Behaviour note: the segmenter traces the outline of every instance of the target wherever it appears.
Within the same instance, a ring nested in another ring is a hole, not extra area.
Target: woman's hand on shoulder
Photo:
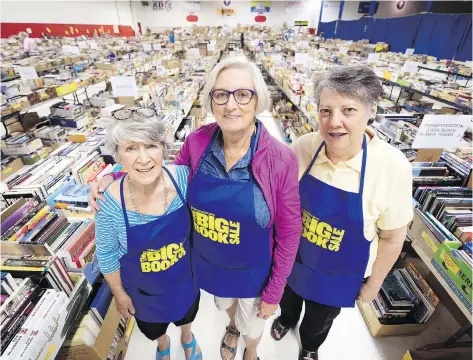
[[[114,181],[112,175],[106,175],[98,182],[94,182],[90,183],[89,204],[91,208],[93,213],[96,214],[100,210],[100,206],[97,202],[97,200],[105,201],[105,197],[102,195],[108,187]]]

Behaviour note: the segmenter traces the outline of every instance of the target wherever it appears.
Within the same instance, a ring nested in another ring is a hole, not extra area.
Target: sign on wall
[[[250,1],[251,12],[255,12],[260,13],[270,12],[271,5],[271,1]]]
[[[152,9],[155,11],[165,11],[169,12],[172,11],[172,1],[170,0],[164,0],[160,1],[153,1],[153,4]]]
[[[224,18],[236,18],[237,14],[237,9],[233,8],[217,8],[217,12],[218,16],[220,16]]]
[[[287,1],[285,7],[285,12],[289,13],[293,12],[297,12],[305,9],[305,2],[303,1]]]

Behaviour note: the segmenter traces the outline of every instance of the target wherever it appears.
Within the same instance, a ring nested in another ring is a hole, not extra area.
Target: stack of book
[[[53,209],[45,202],[36,197],[29,200],[20,199],[2,213],[2,228],[3,232],[1,236],[3,255],[2,270],[6,264],[10,266],[18,260],[14,258],[20,255],[18,266],[31,266],[32,262],[24,261],[20,257],[29,256],[33,252],[41,251],[45,254],[51,256],[57,256],[65,269],[79,269],[93,260],[95,253],[95,221],[87,217],[82,221],[71,221]],[[36,271],[42,271],[46,264],[37,262]],[[33,251],[22,245],[34,246]],[[67,292],[67,287],[61,286],[63,290]],[[32,270],[27,267],[23,270]],[[22,270],[17,268],[9,270]]]
[[[413,191],[416,192],[418,187],[461,187],[464,183],[465,179],[457,173],[451,171],[448,165],[445,161],[439,162],[412,162],[413,186]]]
[[[15,279],[10,273],[6,272],[2,272],[0,273],[1,283],[1,287],[0,304],[3,304],[8,298],[10,296],[14,293],[14,291],[18,289],[18,285],[21,283],[22,279]]]
[[[380,322],[385,325],[414,324],[423,324],[430,318],[439,302],[438,298],[412,263],[409,263],[407,267],[403,269],[395,269],[392,274],[387,276],[376,299],[371,301],[371,305],[375,312]]]
[[[445,162],[448,167],[450,171],[458,176],[462,179],[462,185],[465,186],[472,170],[472,156],[464,156],[465,152],[461,151],[464,149],[459,149],[460,151],[456,154],[444,152],[441,157],[441,160]],[[469,150],[471,151],[471,149],[466,149]]]
[[[53,335],[56,331],[59,315],[63,312],[68,299],[67,295],[63,292],[52,289],[45,289],[35,283],[29,279],[25,279],[11,297],[4,303],[0,309],[1,331],[1,351],[2,359],[10,360],[16,360],[38,358],[43,351]]]

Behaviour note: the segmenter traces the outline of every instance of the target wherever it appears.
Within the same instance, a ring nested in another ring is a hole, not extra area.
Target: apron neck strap
[[[362,197],[364,188],[365,176],[366,167],[367,153],[367,146],[366,135],[364,135],[363,138],[363,147],[362,160],[362,164],[360,178],[360,190],[359,188],[360,197]]]
[[[120,182],[120,192],[121,204],[124,216],[124,217],[126,228],[129,228],[129,221],[128,217],[125,203],[124,190],[124,181],[127,175],[123,177],[122,178]],[[186,205],[186,202],[184,197],[176,181],[169,170],[164,166],[162,166],[162,168],[169,176],[173,185],[175,188],[179,197],[184,205]]]
[[[185,199],[178,185],[176,180],[175,179],[172,175],[170,171],[165,167],[163,166],[162,168],[165,170],[172,182],[183,204],[185,205],[186,203]]]
[[[120,181],[120,194],[121,204],[123,212],[125,223],[126,228],[128,229],[129,227],[129,222],[126,207],[125,203],[124,190],[124,181],[127,176],[129,176],[130,175],[125,175]]]
[[[363,145],[362,160],[362,164],[360,178],[360,186],[359,191],[360,195],[363,195],[365,176],[366,165],[367,153],[367,146],[366,135],[364,135],[363,138]],[[325,142],[323,141],[316,152],[305,172],[303,176],[307,175],[310,171],[313,165],[321,150],[325,144]]]

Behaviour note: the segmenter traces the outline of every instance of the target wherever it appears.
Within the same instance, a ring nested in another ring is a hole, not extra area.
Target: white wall
[[[340,1],[324,1],[323,5],[321,22],[329,22],[333,21],[338,20],[339,11],[340,7]],[[346,2],[345,5],[346,7]]]
[[[115,25],[132,25],[132,20],[130,8],[128,1],[103,0],[89,1],[75,1],[71,0],[53,1],[46,1],[0,0],[0,18],[2,22],[16,22],[21,23],[25,22],[38,23],[92,24]]]
[[[363,14],[358,14],[359,1],[345,1],[342,16],[342,20],[357,20],[361,18],[362,18]]]
[[[148,27],[155,32],[165,28],[174,27],[189,27],[194,24],[198,26],[223,26],[225,25],[233,27],[238,24],[245,25],[281,26],[286,21],[288,26],[293,26],[295,21],[309,21],[309,27],[317,27],[320,9],[320,0],[311,0],[307,1],[305,9],[295,12],[285,12],[286,1],[271,1],[271,9],[269,13],[265,13],[267,20],[265,23],[256,23],[254,19],[257,14],[250,11],[250,1],[242,1],[232,0],[230,7],[237,9],[237,15],[235,19],[225,18],[221,18],[217,13],[217,8],[224,6],[222,1],[201,1],[201,11],[195,12],[199,19],[197,23],[190,23],[185,20],[189,12],[179,1],[172,1],[172,12],[160,11],[154,11],[152,5],[152,1],[149,2],[150,6],[144,6],[138,1],[133,1],[133,17],[137,22],[141,22],[143,31]]]

